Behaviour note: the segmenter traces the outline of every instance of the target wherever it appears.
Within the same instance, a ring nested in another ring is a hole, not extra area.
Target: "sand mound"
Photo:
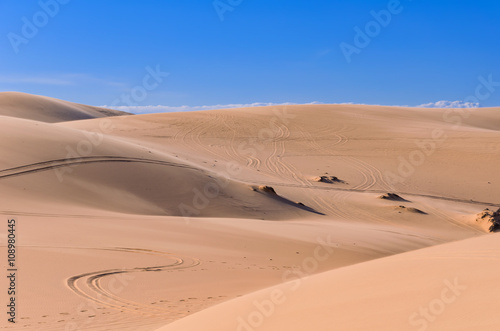
[[[485,210],[477,215],[476,220],[481,226],[482,227],[486,229],[490,232],[496,232],[500,231],[500,207],[497,211],[493,211],[487,208]]]
[[[331,184],[336,183],[340,183],[344,182],[337,177],[335,176],[319,176],[312,179],[315,180],[313,181],[319,182]]]
[[[270,186],[266,186],[262,185],[255,188],[254,187],[254,191],[258,191],[266,193],[273,195],[277,195],[277,194],[274,188]]]
[[[280,202],[281,203],[312,213],[320,215],[324,215],[323,213],[319,212],[313,208],[310,207],[301,202],[295,202],[285,197],[278,195],[273,187],[269,186],[262,185],[260,186],[256,186],[252,187],[252,190],[256,192],[263,193],[269,197],[270,198]]]
[[[33,120],[50,123],[79,120],[106,117],[112,116],[131,115],[124,112],[108,109],[78,104],[52,98],[16,92],[0,92],[0,116],[6,116]]]
[[[394,201],[409,201],[394,193],[387,193],[379,197],[379,199],[389,200]]]
[[[427,213],[419,209],[411,207],[407,207],[403,205],[399,205],[401,206],[394,207],[394,209],[400,212],[406,212],[418,214],[427,214]]]

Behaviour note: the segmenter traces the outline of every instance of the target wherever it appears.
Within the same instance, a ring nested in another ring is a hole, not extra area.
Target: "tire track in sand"
[[[156,316],[168,314],[169,310],[154,307],[138,302],[123,298],[112,292],[117,292],[107,288],[103,285],[102,281],[114,276],[144,272],[157,272],[190,268],[194,267],[200,264],[199,259],[184,257],[179,257],[163,252],[151,250],[134,248],[111,248],[99,250],[117,251],[120,252],[162,256],[174,261],[170,263],[156,266],[142,267],[138,267],[126,269],[110,269],[86,273],[73,276],[66,280],[67,287],[76,294],[98,304],[112,308],[121,311],[127,311],[148,316]]]
[[[33,173],[78,165],[82,164],[99,163],[119,162],[126,163],[142,163],[155,164],[200,171],[198,168],[183,164],[166,161],[150,159],[113,156],[92,156],[90,157],[68,158],[45,161],[19,166],[11,168],[0,170],[0,179]]]

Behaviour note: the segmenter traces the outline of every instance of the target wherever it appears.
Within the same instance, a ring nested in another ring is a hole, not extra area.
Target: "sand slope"
[[[292,201],[258,190],[253,190],[251,185],[235,182],[228,177],[160,152],[156,152],[144,147],[114,138],[105,137],[99,132],[85,132],[33,121],[13,118],[3,118],[5,129],[0,133],[1,147],[8,157],[1,161],[0,186],[10,194],[3,199],[5,204],[12,206],[30,201],[29,211],[54,210],[53,202],[66,208],[93,209],[143,215],[185,216],[193,217],[208,216],[260,218],[264,215],[276,219],[296,218],[314,212]]]
[[[301,279],[296,275],[289,277],[292,281],[233,300],[199,313],[157,331],[173,331],[196,330],[202,324],[207,331],[239,330],[243,331],[256,330],[443,330],[494,330],[500,322],[496,306],[500,292],[500,288],[495,285],[500,274],[498,263],[500,259],[500,249],[499,234],[484,238],[472,239],[420,250],[336,270]]]
[[[115,116],[126,115],[127,113],[119,111],[84,105],[42,96],[33,95],[17,92],[0,92],[0,116],[5,116],[29,119],[50,123],[68,121]]]
[[[399,192],[417,193],[461,199],[489,202],[492,196],[500,196],[499,185],[495,185],[496,171],[493,165],[500,160],[500,110],[489,108],[472,110],[454,109],[422,109],[374,106],[338,105],[308,105],[304,106],[268,107],[197,112],[142,115],[109,119],[117,126],[110,134],[139,142],[163,151],[176,154],[198,163],[208,165],[220,170],[220,162],[237,162],[246,168],[237,177],[242,180],[252,180],[257,176],[270,182],[274,181],[303,186],[316,184],[312,183],[314,178],[327,173],[346,181],[351,187],[362,190],[377,189],[381,191],[395,190]],[[94,124],[89,120],[62,124],[83,129],[92,129]],[[477,164],[481,164],[481,171],[477,171]]]

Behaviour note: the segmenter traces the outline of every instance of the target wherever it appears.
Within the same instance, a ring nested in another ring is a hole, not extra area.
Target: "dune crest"
[[[4,116],[20,118],[50,123],[70,121],[116,116],[132,115],[125,112],[91,106],[84,105],[42,96],[33,95],[17,92],[0,92],[0,116]]]

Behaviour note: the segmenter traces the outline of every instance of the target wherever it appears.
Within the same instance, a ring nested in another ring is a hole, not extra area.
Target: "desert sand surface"
[[[17,92],[1,92],[0,97],[1,116],[6,116],[33,120],[52,123],[56,122],[77,120],[97,118],[127,114],[119,111],[79,104],[47,97]]]
[[[488,215],[500,207],[500,108],[459,109],[433,109],[352,105],[302,105],[215,110],[194,112],[134,115],[37,96],[0,92],[1,150],[0,180],[2,225],[1,252],[3,267],[6,262],[7,219],[17,220],[18,284],[16,325],[3,320],[0,329],[47,330],[348,330],[494,330],[500,323],[495,304],[499,297],[499,236],[489,231],[495,216]],[[2,276],[1,289],[9,287]],[[8,296],[2,291],[2,303]]]

